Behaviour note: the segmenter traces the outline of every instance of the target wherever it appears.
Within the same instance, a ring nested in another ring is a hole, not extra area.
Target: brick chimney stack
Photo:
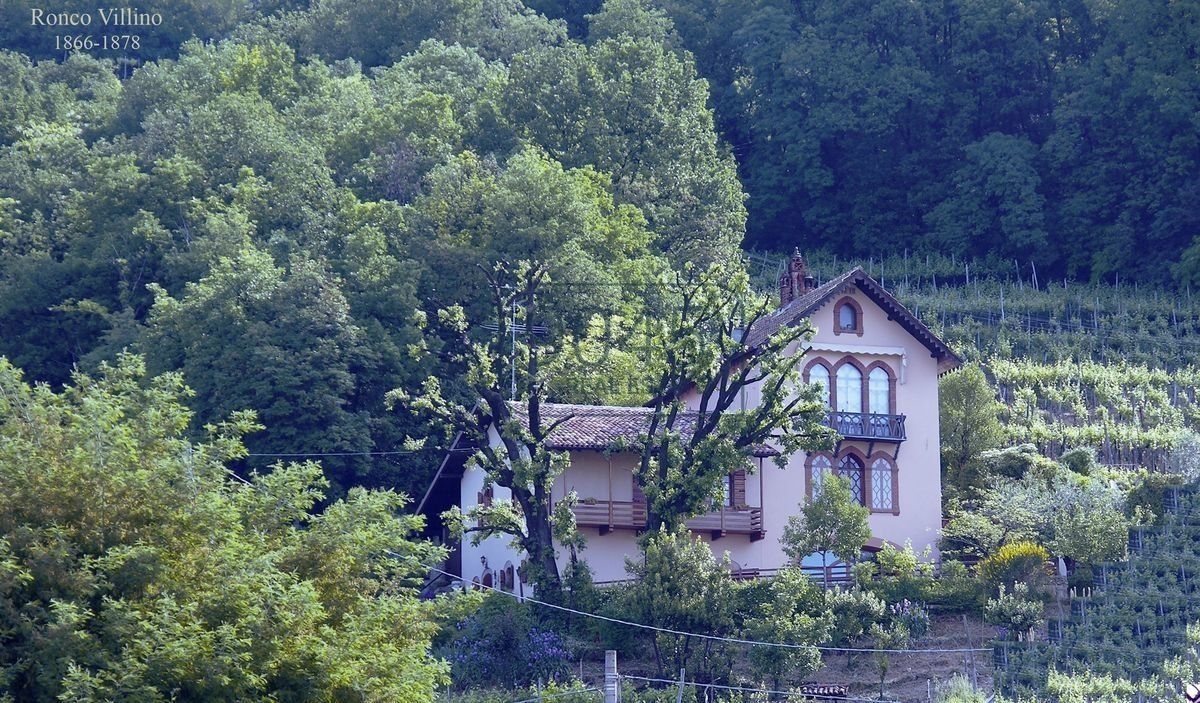
[[[796,248],[789,262],[787,271],[780,278],[780,303],[782,307],[811,290],[815,287],[815,278],[809,274],[803,257],[798,248]]]

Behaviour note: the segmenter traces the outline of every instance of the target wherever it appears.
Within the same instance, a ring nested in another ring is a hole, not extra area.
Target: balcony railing
[[[859,439],[901,441],[906,440],[905,427],[905,415],[900,415],[833,411],[826,415],[824,423],[848,439]]]
[[[646,504],[639,502],[607,501],[581,501],[574,506],[577,525],[583,527],[597,527],[603,532],[615,529],[642,530],[646,528],[647,517]],[[727,534],[746,534],[757,540],[763,533],[762,509],[757,507],[741,509],[722,507],[714,511],[691,519],[686,524],[690,530],[711,532],[715,536]]]
[[[597,527],[603,530],[612,529],[645,529],[647,517],[645,502],[597,501],[587,502],[581,501],[574,506],[577,526]]]
[[[711,532],[716,536],[727,534],[748,534],[752,536],[761,536],[763,531],[761,508],[751,507],[740,510],[722,505],[718,510],[698,516],[686,522],[686,526],[693,531],[706,531]]]

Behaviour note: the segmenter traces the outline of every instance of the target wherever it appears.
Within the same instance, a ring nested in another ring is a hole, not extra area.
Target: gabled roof
[[[622,441],[629,445],[648,430],[655,409],[647,407],[601,406],[551,403],[541,403],[540,408],[543,426],[565,419],[551,431],[546,443],[547,448],[558,450],[587,450],[602,451],[610,448]],[[686,437],[692,432],[699,414],[692,411],[682,411],[676,423],[676,429]],[[528,404],[510,401],[509,405],[514,418],[528,427]],[[779,452],[767,446],[755,446],[752,451],[753,456],[760,457],[776,456]]]
[[[889,319],[896,322],[925,347],[937,361],[939,374],[953,369],[961,365],[962,361],[945,343],[893,296],[860,268],[856,267],[799,296],[767,317],[760,319],[747,333],[747,344],[752,347],[762,344],[775,332],[787,325],[794,325],[807,318],[829,302],[841,291],[850,286],[857,288],[887,313]]]

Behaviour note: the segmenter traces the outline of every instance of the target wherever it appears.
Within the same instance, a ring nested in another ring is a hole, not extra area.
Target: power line
[[[438,568],[418,563],[421,567],[450,577],[466,585],[476,586],[498,593],[502,593],[515,599],[585,617],[666,634],[703,639],[722,642],[789,649],[815,649],[822,652],[855,653],[890,653],[903,654],[919,653],[934,654],[981,652],[991,651],[986,648],[960,648],[904,649],[831,647],[766,642],[687,632],[653,626],[582,611],[542,601],[529,597],[522,597],[495,587],[467,582],[461,577]],[[386,550],[388,554],[400,558],[408,558],[402,555]]]

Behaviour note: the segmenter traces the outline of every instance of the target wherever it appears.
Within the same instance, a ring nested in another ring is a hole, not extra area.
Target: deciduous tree
[[[210,440],[196,445],[185,437],[191,414],[182,403],[188,392],[177,373],[147,379],[139,359],[126,355],[96,378],[79,375],[60,393],[23,383],[17,370],[0,358],[0,622],[0,699],[28,701],[190,698],[194,700],[354,700],[427,701],[446,679],[446,664],[428,656],[441,604],[416,598],[424,565],[442,559],[442,550],[408,538],[421,519],[397,514],[407,499],[394,493],[356,490],[315,516],[310,512],[326,484],[316,464],[280,465],[248,482],[232,480],[225,463],[245,455],[240,436],[257,428],[252,412],[240,412],[211,427]]]
[[[810,554],[818,553],[822,556],[824,586],[829,587],[828,556],[833,555],[847,563],[855,563],[871,534],[868,523],[869,509],[855,501],[852,496],[848,479],[834,475],[825,475],[815,497],[806,498],[802,505],[800,514],[789,517],[781,541],[788,556],[797,563]]]

